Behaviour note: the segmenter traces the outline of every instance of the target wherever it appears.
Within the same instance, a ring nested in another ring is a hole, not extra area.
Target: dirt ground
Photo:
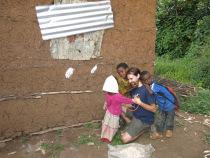
[[[103,158],[107,158],[108,149],[107,144],[99,142],[100,131],[99,124],[88,124],[82,127],[74,128],[70,128],[66,129],[35,136],[27,137],[29,136],[23,136],[11,141],[4,143],[0,143],[0,158],[47,158],[56,157],[56,153],[58,158],[96,158],[100,157]],[[155,152],[153,153],[152,158],[201,158],[205,156],[204,151],[210,150],[210,125],[209,127],[210,120],[210,116],[192,115],[183,112],[179,112],[177,115],[175,125],[174,137],[168,139],[164,138],[159,140],[149,140],[149,133],[146,133],[139,138],[135,143],[146,144],[151,144],[155,148]],[[49,147],[49,144],[54,144],[54,147]]]

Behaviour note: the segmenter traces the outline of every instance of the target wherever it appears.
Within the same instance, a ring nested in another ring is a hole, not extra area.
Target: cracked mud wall
[[[0,101],[0,139],[17,136],[23,133],[28,133],[46,129],[51,127],[75,124],[79,122],[85,122],[94,119],[101,119],[104,113],[102,109],[103,103],[103,94],[101,90],[105,77],[110,74],[115,72],[116,65],[120,62],[127,62],[129,65],[153,71],[156,29],[155,22],[156,0],[137,0],[139,1],[132,0],[128,1],[124,0],[112,0],[112,7],[114,15],[115,25],[114,29],[105,30],[101,50],[101,57],[85,61],[60,60],[52,59],[50,51],[50,42],[42,40],[35,12],[35,5],[53,4],[53,1],[47,0],[32,0],[24,1],[6,0],[0,2],[0,32],[1,36],[0,41],[0,90],[0,97],[12,95],[22,97],[33,93],[40,92],[84,90],[92,90],[94,93],[76,94],[68,94],[46,95],[39,99],[20,99],[4,101]],[[74,75],[69,79],[65,79],[65,73],[69,66],[75,68]],[[90,71],[94,65],[100,63],[95,74],[90,74]]]

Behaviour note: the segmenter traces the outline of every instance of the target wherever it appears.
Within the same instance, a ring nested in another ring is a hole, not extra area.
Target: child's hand
[[[142,101],[141,101],[139,96],[135,96],[133,99],[134,103],[140,105],[141,105]]]
[[[152,107],[151,112],[155,113],[157,111],[158,107],[158,105],[152,105]]]
[[[132,105],[130,104],[124,104],[123,107],[128,108],[132,108]]]

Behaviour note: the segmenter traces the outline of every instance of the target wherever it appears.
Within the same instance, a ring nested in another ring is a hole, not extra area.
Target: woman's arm
[[[134,102],[143,108],[147,110],[152,112],[156,112],[157,108],[158,107],[154,104],[149,104],[151,105],[142,102],[139,97],[134,97]]]

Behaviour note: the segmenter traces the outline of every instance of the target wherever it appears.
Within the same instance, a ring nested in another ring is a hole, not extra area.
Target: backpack
[[[160,92],[154,93],[157,95],[161,96],[166,99],[170,102],[175,105],[175,110],[178,111],[180,107],[179,100],[173,88],[172,87],[161,84],[160,84],[156,82],[155,84],[156,84],[165,89],[174,97],[174,101],[172,101],[169,97],[164,94],[165,93]]]

